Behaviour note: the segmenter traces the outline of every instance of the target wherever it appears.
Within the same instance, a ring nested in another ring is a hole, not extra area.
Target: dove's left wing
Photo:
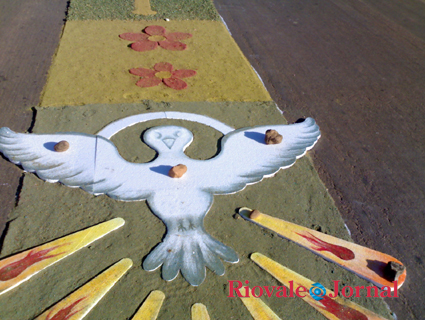
[[[233,131],[223,137],[221,145],[221,151],[217,157],[202,162],[201,171],[196,174],[199,179],[199,187],[206,191],[216,194],[224,194],[233,193],[243,189],[246,185],[255,183],[260,181],[265,177],[273,176],[280,169],[287,168],[294,164],[296,160],[304,155],[307,150],[311,149],[320,137],[320,131],[318,126],[312,118],[307,118],[304,122],[288,125],[279,125],[261,126],[249,128],[245,128]],[[283,136],[282,142],[278,144],[273,144],[267,145],[265,142],[265,132],[269,129],[273,129]]]
[[[36,173],[40,178],[49,182],[60,182],[70,187],[80,187],[91,194],[106,194],[111,197],[120,200],[144,200],[153,190],[147,185],[140,182],[154,174],[149,168],[147,164],[137,164],[128,162],[122,158],[114,144],[110,141],[100,136],[78,133],[32,134],[23,134],[14,132],[8,128],[0,128],[0,151],[12,162],[22,166],[25,170]],[[54,151],[54,147],[58,142],[64,140],[69,143],[69,149],[63,152]]]

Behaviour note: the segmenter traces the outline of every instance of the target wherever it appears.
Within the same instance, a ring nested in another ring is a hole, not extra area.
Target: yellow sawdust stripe
[[[393,282],[387,279],[384,268],[370,268],[370,261],[376,261],[381,265],[385,266],[390,262],[395,262],[402,265],[400,261],[391,256],[381,252],[350,242],[301,226],[279,219],[257,211],[254,218],[251,214],[251,209],[242,207],[239,211],[242,217],[263,227],[276,232],[281,236],[290,240],[306,248],[323,257],[327,260],[338,264],[364,278],[381,288],[385,286],[391,288],[395,287]],[[398,278],[397,284],[398,288],[403,284],[406,278],[406,268]]]
[[[84,318],[95,306],[102,298],[118,281],[127,271],[133,264],[130,259],[123,259],[102,273],[82,287],[46,311],[35,319],[36,320],[66,319],[79,320]]]
[[[53,241],[45,244],[9,257],[0,261],[0,294],[4,293],[26,281],[36,274],[93,242],[101,238],[112,231],[117,229],[124,225],[124,220],[120,218],[116,218],[111,220]]]
[[[152,51],[138,52],[130,48],[131,41],[120,39],[119,35],[125,33],[137,33],[153,23],[145,21],[116,21],[69,21],[66,25],[57,55],[51,68],[41,103],[42,106],[85,105],[83,104],[139,102],[143,100],[168,101],[271,101],[270,96],[260,80],[222,23],[217,21],[158,21],[154,23],[165,27],[168,32],[178,32],[191,33],[193,37],[181,41],[187,45],[187,49],[182,51],[171,51],[159,47]],[[143,68],[152,69],[157,62],[167,62],[173,65],[174,69],[189,69],[198,72],[195,76],[183,79],[189,87],[182,90],[175,90],[166,86],[162,83],[154,87],[144,88],[135,86],[140,77],[128,73],[131,68]]]
[[[132,12],[135,14],[144,15],[153,15],[157,13],[157,12],[152,10],[151,7],[150,1],[148,0],[135,0],[134,4],[135,8],[136,9]]]
[[[210,317],[207,310],[206,306],[200,303],[197,303],[193,305],[191,309],[191,314],[192,320],[210,320]]]
[[[156,290],[151,292],[138,311],[132,319],[133,320],[153,320],[157,319],[157,317],[161,308],[163,302],[165,298],[165,296],[163,292]]]
[[[240,298],[252,316],[255,320],[281,320],[280,316],[279,318],[260,298],[253,297],[252,296],[248,297],[242,297]]]

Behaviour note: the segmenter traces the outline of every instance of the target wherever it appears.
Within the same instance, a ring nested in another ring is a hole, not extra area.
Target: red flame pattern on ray
[[[0,270],[0,281],[7,281],[15,278],[18,276],[28,268],[36,263],[37,263],[46,259],[52,258],[65,253],[63,252],[53,255],[45,256],[50,252],[65,244],[61,245],[39,251],[37,253],[36,249],[31,250],[25,257],[20,260],[16,261],[5,266]]]
[[[80,298],[82,299],[77,300],[68,306],[62,309],[58,312],[51,318],[50,317],[51,311],[47,317],[46,320],[67,320],[77,313],[81,311],[82,309],[72,312],[72,309],[77,305],[83,300],[87,297]]]
[[[322,300],[318,301],[325,307],[318,306],[320,308],[327,311],[331,313],[337,317],[342,320],[368,320],[368,317],[364,314],[359,311],[356,310],[347,306],[342,305],[337,302],[329,297],[329,296],[324,295]]]
[[[355,255],[353,251],[349,249],[342,246],[332,244],[324,241],[320,239],[309,233],[305,234],[295,233],[297,234],[316,246],[318,247],[312,248],[313,249],[317,251],[328,251],[330,252],[339,258],[343,260],[351,260],[355,258]]]

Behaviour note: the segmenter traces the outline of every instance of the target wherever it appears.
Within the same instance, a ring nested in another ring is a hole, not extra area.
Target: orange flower
[[[187,45],[178,40],[184,40],[192,37],[192,34],[188,33],[177,32],[171,33],[167,33],[165,27],[152,25],[145,28],[143,33],[125,33],[118,36],[125,40],[131,41],[135,41],[130,46],[133,50],[142,52],[156,49],[159,46],[167,50],[177,51],[181,51],[186,49]]]
[[[187,88],[187,83],[180,79],[190,77],[196,75],[196,71],[183,69],[178,70],[174,70],[174,67],[169,63],[166,62],[156,63],[153,69],[139,68],[134,68],[128,71],[134,75],[140,76],[142,78],[135,84],[141,87],[151,87],[159,85],[162,81],[166,86],[176,90],[181,90]]]

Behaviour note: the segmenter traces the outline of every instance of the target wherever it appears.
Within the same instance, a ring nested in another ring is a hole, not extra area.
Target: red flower
[[[124,40],[133,41],[137,42],[132,43],[130,47],[134,50],[139,52],[154,50],[159,46],[165,49],[175,51],[181,51],[186,49],[187,45],[178,40],[184,40],[192,37],[192,34],[188,33],[177,32],[171,33],[166,33],[166,29],[161,26],[156,26],[152,25],[154,26],[149,26],[144,29],[144,33],[125,33],[118,36]]]
[[[141,87],[151,87],[159,85],[162,81],[166,86],[176,90],[181,90],[187,88],[187,83],[180,79],[190,77],[196,75],[196,71],[183,69],[179,70],[174,70],[174,67],[169,63],[166,62],[156,63],[153,69],[139,68],[134,68],[128,71],[134,75],[140,76],[142,78],[135,84]]]

